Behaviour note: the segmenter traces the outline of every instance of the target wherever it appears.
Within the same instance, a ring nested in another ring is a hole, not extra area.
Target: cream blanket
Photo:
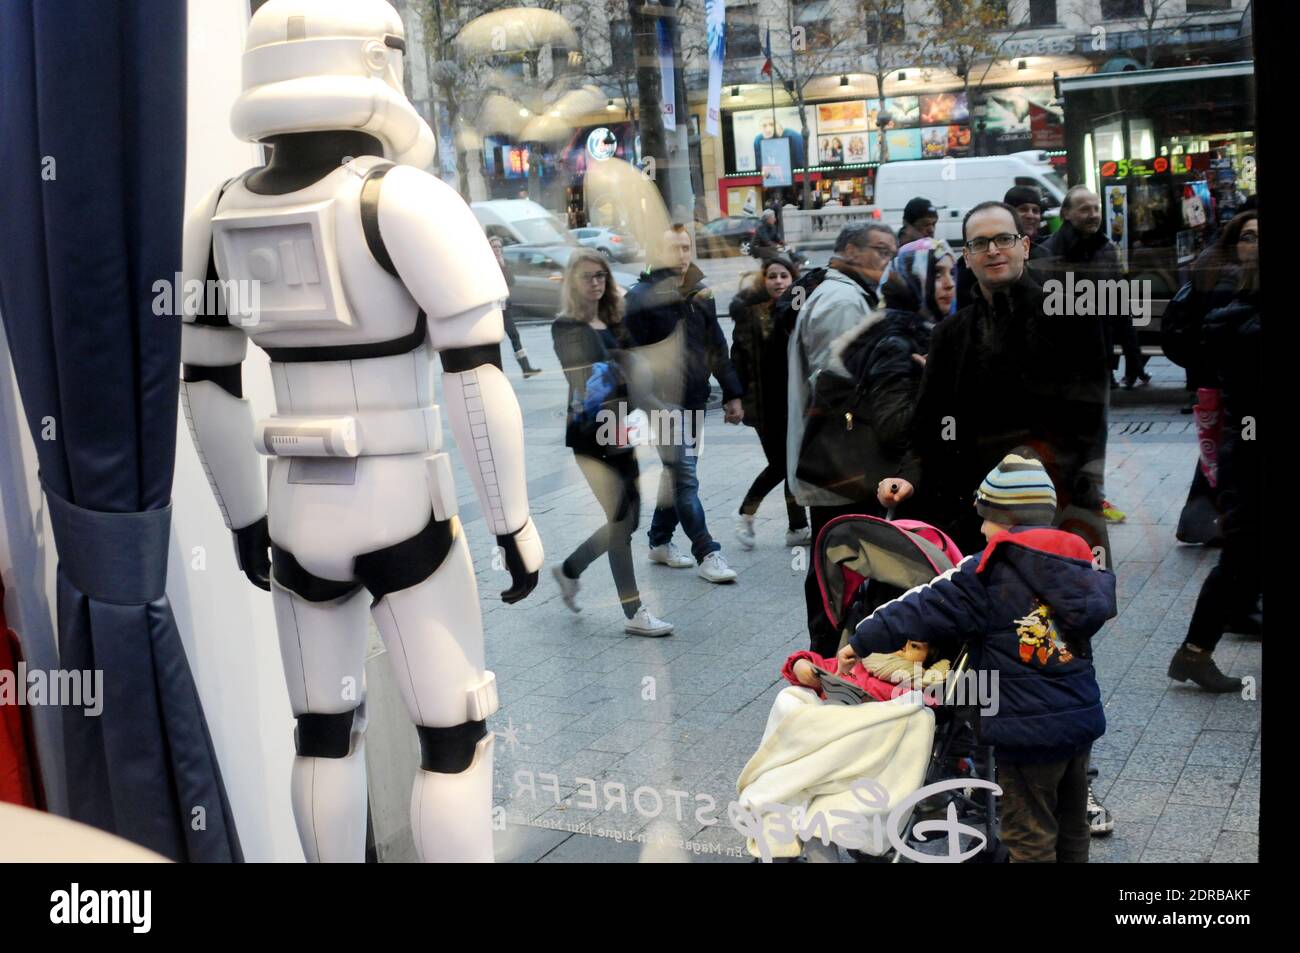
[[[803,828],[809,839],[820,838],[873,853],[884,852],[864,843],[860,833],[878,826],[883,833],[891,809],[922,785],[935,733],[934,714],[922,704],[920,693],[911,693],[889,701],[848,706],[824,704],[812,690],[791,686],[777,695],[760,746],[744,768],[737,782],[739,817],[732,820],[748,835],[748,847],[754,856],[797,857],[803,846],[791,833],[791,827]],[[866,786],[862,779],[874,779],[878,786]],[[883,835],[883,849],[889,848],[888,835]]]

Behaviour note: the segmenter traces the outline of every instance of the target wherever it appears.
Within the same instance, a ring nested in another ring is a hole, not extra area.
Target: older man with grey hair
[[[752,240],[752,256],[765,260],[778,254],[781,249],[781,233],[777,223],[777,215],[774,209],[768,208],[763,210],[760,223],[757,227]]]
[[[840,233],[824,278],[800,309],[788,346],[789,369],[787,447],[788,485],[799,504],[810,507],[811,539],[815,540],[822,527],[835,516],[878,508],[874,500],[853,500],[827,489],[805,483],[797,478],[805,428],[805,417],[810,403],[815,379],[829,364],[834,341],[866,320],[879,301],[878,286],[885,269],[897,254],[896,238],[888,227],[876,223],[851,225]],[[838,638],[822,611],[821,598],[812,563],[810,559],[805,588],[812,650],[828,657],[838,649]]]

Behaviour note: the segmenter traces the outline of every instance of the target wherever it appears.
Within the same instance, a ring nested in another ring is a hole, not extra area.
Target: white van
[[[522,244],[535,245],[568,245],[576,243],[562,220],[538,203],[524,199],[494,200],[470,203],[473,213],[489,238],[500,237],[504,245]]]
[[[1027,151],[1008,155],[946,159],[910,160],[886,163],[877,169],[874,206],[881,212],[881,221],[897,232],[903,224],[903,210],[909,200],[918,196],[928,199],[939,214],[935,235],[955,246],[960,244],[962,220],[971,208],[984,201],[1001,201],[1008,190],[1017,185],[1035,186],[1044,196],[1044,212],[1051,208],[1059,208],[1066,189],[1065,182],[1041,151]]]

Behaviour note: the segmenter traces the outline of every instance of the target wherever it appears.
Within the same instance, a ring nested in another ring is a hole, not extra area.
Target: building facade
[[[671,5],[638,7],[654,19],[676,24],[676,96],[662,96],[657,81],[648,102],[674,101],[681,131],[668,137],[667,162],[687,167],[697,198],[695,217],[710,218],[778,201],[801,202],[806,180],[811,202],[871,203],[875,168],[881,161],[1046,150],[1066,170],[1064,121],[1055,78],[1252,59],[1249,0],[730,0],[719,136],[704,131],[708,81],[703,0],[679,0]],[[542,1],[533,6],[398,0],[410,37],[408,88],[440,137],[440,173],[472,200],[528,195],[578,224],[594,218],[583,185],[587,164],[615,157],[641,165],[639,78],[663,78],[662,63],[640,63],[627,0]],[[763,189],[760,164],[775,149],[789,162],[789,185]],[[483,25],[477,46],[462,41]],[[772,69],[762,73],[770,43]]]

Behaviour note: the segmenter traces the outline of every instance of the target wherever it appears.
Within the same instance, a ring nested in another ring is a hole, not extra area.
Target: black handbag
[[[805,425],[795,477],[803,482],[853,500],[870,500],[875,498],[877,489],[874,474],[867,474],[865,463],[877,455],[878,447],[871,425],[866,393],[867,384],[865,368],[860,380],[854,380],[824,372],[818,375],[805,416]]]

